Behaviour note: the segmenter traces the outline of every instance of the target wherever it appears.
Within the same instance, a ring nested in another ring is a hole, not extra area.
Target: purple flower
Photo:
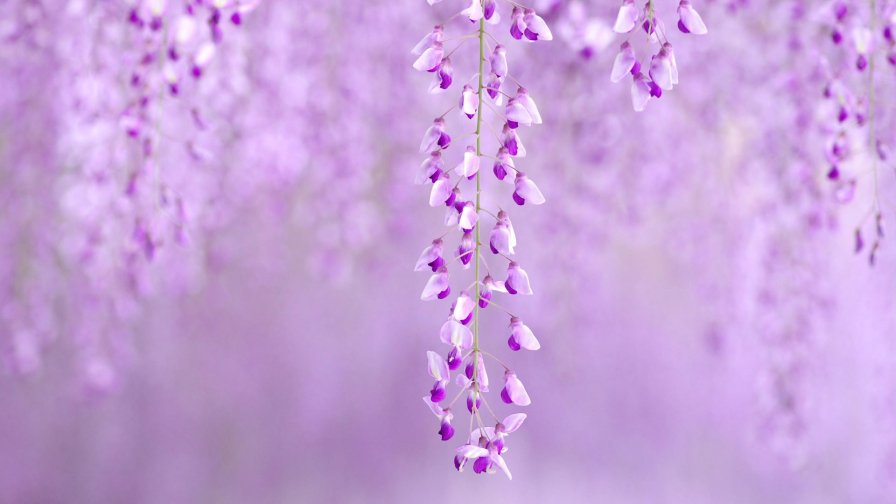
[[[497,4],[496,0],[483,0],[483,16],[485,20],[491,24],[497,24],[500,20],[500,16],[497,12]]]
[[[419,56],[423,54],[428,49],[432,47],[437,43],[441,43],[443,39],[444,30],[442,25],[436,25],[430,33],[423,37],[411,51],[412,54]]]
[[[449,440],[454,436],[455,431],[451,423],[454,417],[449,408],[442,409],[438,403],[431,401],[429,396],[424,396],[423,400],[427,405],[435,416],[440,420],[440,428],[438,433],[443,441]]]
[[[468,83],[463,89],[459,105],[461,110],[467,117],[472,119],[476,114],[479,106],[478,95],[474,89]]]
[[[443,118],[436,118],[431,126],[426,131],[421,142],[419,149],[421,153],[434,150],[437,146],[441,148],[446,148],[450,142],[450,137],[447,136],[444,130],[445,122]]]
[[[510,33],[513,38],[520,41],[523,37],[526,29],[526,24],[524,21],[524,10],[516,6],[512,10],[511,16]]]
[[[630,44],[626,41],[620,46],[620,50],[615,58],[613,67],[611,73],[611,81],[615,83],[620,81],[633,70],[637,62],[636,56]]]
[[[430,85],[429,92],[432,94],[437,94],[443,92],[449,88],[453,81],[453,67],[450,58],[447,57],[442,59],[437,72],[434,73],[434,78]]]
[[[505,124],[502,131],[501,140],[502,144],[511,156],[521,158],[526,156],[526,150],[513,127],[512,129],[509,124]]]
[[[416,176],[415,183],[419,185],[424,184],[427,180],[434,183],[442,175],[443,171],[442,155],[440,150],[437,150],[430,153],[430,156],[425,159],[421,165]]]
[[[518,205],[524,205],[527,201],[535,205],[540,205],[546,202],[545,198],[536,184],[523,173],[517,172],[514,183],[515,187],[513,198]]]
[[[450,180],[447,175],[443,173],[433,184],[430,195],[429,201],[430,207],[436,207],[443,204],[449,204],[454,201],[450,199],[454,196],[453,188],[451,186]]]
[[[466,350],[472,347],[473,335],[469,328],[459,322],[452,317],[447,320],[443,325],[440,331],[440,340],[444,343],[450,345],[459,350]]]
[[[508,215],[505,211],[501,210],[498,214],[498,219],[495,226],[490,233],[489,245],[492,253],[496,254],[500,253],[506,255],[513,255],[516,244],[516,236],[512,224]]]
[[[506,55],[506,49],[502,44],[497,44],[492,53],[489,60],[492,73],[497,77],[506,77],[508,70]]]
[[[671,90],[677,80],[673,75],[673,67],[667,46],[671,48],[671,45],[665,44],[656,55],[652,56],[649,72],[650,78],[661,88],[665,90]]]
[[[688,33],[698,35],[702,35],[709,32],[701,17],[688,0],[681,0],[679,4],[678,11],[679,18],[678,25],[679,30],[684,33]]]
[[[415,267],[415,271],[422,271],[428,267],[431,268],[433,272],[437,271],[444,263],[442,256],[442,247],[443,243],[442,239],[437,239],[424,249],[417,261]]]
[[[458,165],[457,169],[461,175],[470,179],[474,178],[477,173],[478,173],[480,165],[480,158],[476,153],[476,148],[472,146],[467,146],[466,150],[465,150],[462,163]]]
[[[525,295],[532,295],[533,291],[531,288],[528,273],[515,262],[511,261],[508,266],[506,279],[504,282],[504,288],[512,295],[518,294]]]
[[[482,5],[481,0],[470,0],[470,6],[460,12],[461,15],[468,18],[472,22],[478,21],[483,18],[484,14]]]
[[[474,229],[478,221],[478,214],[473,203],[474,202],[466,202],[463,206],[459,218],[458,225],[463,232],[468,232]]]
[[[508,100],[505,110],[505,116],[507,120],[507,125],[511,128],[515,128],[520,124],[528,126],[532,124],[533,118],[522,104],[515,98],[512,98]]]
[[[446,395],[445,386],[450,379],[450,373],[447,362],[442,356],[435,352],[431,351],[427,351],[427,356],[428,370],[430,374],[436,381],[430,393],[430,399],[432,403],[437,403],[443,401]]]
[[[465,290],[458,297],[455,303],[452,315],[454,319],[461,322],[462,324],[467,325],[471,319],[476,303]]]
[[[539,350],[541,346],[531,329],[527,326],[517,317],[511,317],[510,326],[510,337],[508,341],[508,345],[512,350],[517,351],[521,348],[533,351]]]
[[[634,29],[641,17],[641,12],[634,4],[634,0],[623,0],[623,2],[619,9],[613,30],[618,33],[628,33]]]
[[[456,252],[457,257],[466,269],[470,265],[473,257],[474,245],[474,239],[471,231],[466,231],[463,235]]]
[[[503,401],[508,404],[515,404],[521,406],[527,406],[531,404],[531,400],[523,384],[513,372],[509,370],[505,370],[505,384],[500,394]]]
[[[530,117],[532,124],[542,124],[542,118],[535,102],[529,95],[526,89],[520,86],[518,89],[515,99],[518,103],[522,105]]]
[[[526,38],[533,41],[540,40],[549,41],[553,39],[553,36],[551,31],[543,19],[532,9],[525,9],[524,12],[523,21],[526,27],[524,31],[524,34]]]
[[[443,299],[450,294],[449,275],[446,267],[442,266],[431,276],[424,288],[421,295],[421,299],[425,301],[431,301],[437,299]]]
[[[647,103],[651,96],[651,88],[646,78],[639,71],[633,78],[631,89],[632,104],[635,111],[643,111],[645,108]]]
[[[513,160],[507,148],[505,147],[500,147],[497,153],[495,162],[493,166],[493,172],[498,180],[505,180],[508,174],[512,174],[515,179],[516,172]]]
[[[434,41],[431,46],[424,50],[422,53],[413,64],[414,68],[419,71],[436,72],[439,68],[444,55],[444,48],[442,42],[438,41]]]

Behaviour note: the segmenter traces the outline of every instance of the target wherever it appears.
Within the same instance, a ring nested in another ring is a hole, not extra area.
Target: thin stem
[[[875,102],[874,76],[875,70],[875,50],[870,50],[868,56],[869,60],[868,71],[869,69],[868,88],[868,113],[869,135],[869,154],[872,158],[872,166],[874,177],[874,209],[880,211],[878,182],[877,163],[878,156],[877,151],[875,125],[875,116],[874,112]],[[872,33],[876,33],[876,21],[877,17],[876,8],[876,0],[870,0],[870,29]]]
[[[479,224],[477,221],[474,249],[476,286],[475,297],[477,301],[474,307],[473,351],[474,386],[479,393],[478,371],[480,355],[479,348],[479,322],[480,312],[479,301],[481,290],[481,285],[478,281],[480,277],[480,249],[481,245]],[[478,87],[477,91],[478,97],[476,139],[476,150],[477,156],[482,156],[481,144],[483,92],[484,88],[483,81],[483,75],[485,56],[485,26],[484,19],[479,19],[479,58]],[[481,209],[481,171],[477,171],[476,178],[476,212],[479,213]],[[474,413],[479,410],[474,405]]]

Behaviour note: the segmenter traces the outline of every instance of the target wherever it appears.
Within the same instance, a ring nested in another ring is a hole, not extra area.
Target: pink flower
[[[450,289],[448,272],[446,266],[441,266],[430,278],[424,288],[421,295],[421,299],[425,301],[431,301],[437,299],[443,299],[450,294]]]
[[[521,172],[517,172],[515,180],[515,189],[513,195],[513,200],[519,205],[524,205],[527,201],[535,205],[540,205],[546,202],[545,198],[535,183]]]
[[[627,33],[633,30],[640,19],[641,15],[641,11],[635,6],[633,0],[623,0],[623,3],[618,12],[616,21],[613,28],[616,33]]]
[[[531,329],[527,326],[517,317],[511,317],[510,326],[510,336],[508,340],[508,345],[513,351],[517,351],[522,348],[532,351],[539,350],[541,346]]]
[[[531,288],[529,278],[527,272],[523,269],[515,262],[511,261],[508,266],[506,281],[504,281],[504,288],[512,295],[518,294],[525,295],[532,295],[533,291]]]
[[[500,394],[503,401],[508,404],[516,404],[520,406],[527,406],[531,404],[531,400],[523,384],[513,372],[509,370],[505,370],[505,385]]]
[[[689,33],[697,35],[702,35],[709,32],[701,17],[693,7],[688,0],[681,0],[678,9],[679,20],[678,25],[679,30],[684,33]]]

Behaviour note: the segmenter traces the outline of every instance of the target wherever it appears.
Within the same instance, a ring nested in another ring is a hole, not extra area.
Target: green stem
[[[481,358],[479,344],[479,321],[480,309],[479,302],[481,285],[479,281],[480,267],[480,224],[476,222],[474,254],[475,268],[474,273],[476,278],[474,314],[473,346],[474,386],[477,393],[479,393],[478,370],[478,363]],[[482,156],[481,145],[482,117],[483,103],[483,76],[485,56],[485,33],[484,19],[479,19],[479,43],[478,86],[477,92],[478,96],[476,138],[476,156]],[[477,216],[481,211],[481,170],[476,173],[476,208]],[[474,404],[474,414],[478,411]]]

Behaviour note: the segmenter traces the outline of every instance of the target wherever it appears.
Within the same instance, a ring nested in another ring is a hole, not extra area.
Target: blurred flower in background
[[[672,39],[680,83],[636,114],[630,88],[609,82],[620,47],[629,37],[648,76],[649,29],[614,34],[621,2],[535,0],[531,6],[555,34],[552,43],[517,43],[494,59],[536,97],[544,122],[520,135],[527,149],[524,166],[549,198],[537,210],[513,205],[514,257],[537,282],[538,295],[512,299],[541,350],[512,353],[507,317],[484,317],[479,330],[488,351],[512,362],[533,401],[509,449],[514,481],[456,473],[420,396],[433,382],[421,369],[421,356],[435,345],[446,306],[419,302],[421,279],[413,272],[421,247],[445,231],[418,185],[420,134],[459,97],[476,60],[451,56],[450,96],[431,98],[432,74],[413,71],[410,50],[436,24],[469,29],[469,19],[451,17],[473,4],[459,1],[327,2],[12,0],[0,8],[0,502],[449,502],[475,497],[498,502],[896,503],[896,255],[886,232],[896,204],[891,144],[896,138],[893,108],[892,1],[727,0],[647,2]],[[445,168],[462,164],[469,140],[455,113],[445,118],[454,147],[441,155]],[[509,149],[480,165],[513,173]],[[504,38],[514,4],[496,0]],[[692,9],[709,30],[694,36]],[[444,243],[445,259],[453,258],[458,237]],[[454,419],[455,437],[465,440],[469,429]],[[484,129],[490,144],[507,132]],[[495,371],[491,388],[499,393],[504,380]]]

